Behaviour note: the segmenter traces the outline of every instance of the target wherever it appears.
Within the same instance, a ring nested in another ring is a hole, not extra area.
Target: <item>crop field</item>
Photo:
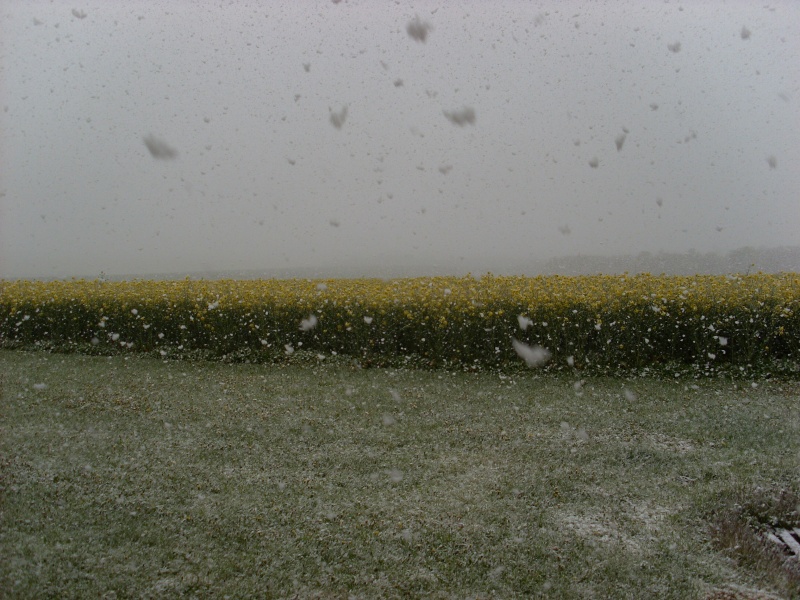
[[[488,274],[482,277],[354,280],[89,281],[7,281],[0,283],[0,343],[5,348],[34,347],[106,354],[114,352],[144,352],[165,357],[204,357],[243,362],[280,362],[297,351],[323,357],[346,355],[363,366],[411,363],[417,366],[512,370],[522,364],[513,340],[527,348],[544,349],[542,365],[552,369],[577,369],[595,374],[666,368],[711,375],[723,370],[744,373],[796,373],[800,351],[800,274],[676,277],[672,276],[495,277]]]

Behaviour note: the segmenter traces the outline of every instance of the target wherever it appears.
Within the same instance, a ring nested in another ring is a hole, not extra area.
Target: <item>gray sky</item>
[[[413,260],[420,263],[467,265],[476,258],[522,261],[582,253],[605,254],[694,250],[723,252],[739,246],[800,245],[800,3],[739,1],[475,2],[380,2],[373,0],[214,3],[208,2],[30,2],[0,1],[0,144],[0,277],[155,273],[221,269],[303,268]],[[144,140],[150,135],[177,151],[175,158],[153,156]],[[430,26],[425,42],[412,39],[406,27],[415,16]],[[472,108],[475,123],[453,124],[446,115]],[[329,117],[347,106],[346,119],[338,129]]]

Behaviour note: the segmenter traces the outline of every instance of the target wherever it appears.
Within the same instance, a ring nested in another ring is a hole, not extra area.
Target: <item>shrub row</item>
[[[412,356],[430,366],[512,368],[521,364],[510,340],[545,347],[551,354],[550,364],[630,369],[677,363],[713,372],[718,366],[796,364],[800,355],[800,278],[797,274],[728,276],[665,276],[499,277],[488,274],[478,279],[471,276],[380,280],[375,279],[167,281],[0,281],[0,342],[4,346],[43,344],[57,349],[92,348],[98,352],[141,351],[172,355],[196,353],[252,361],[275,361],[298,350],[351,356],[366,365]]]

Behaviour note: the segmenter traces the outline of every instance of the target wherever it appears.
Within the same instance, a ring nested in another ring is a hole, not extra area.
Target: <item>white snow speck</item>
[[[574,367],[575,361],[573,356],[569,356],[566,360],[566,361],[569,367]]]
[[[137,315],[138,314],[138,310],[134,308],[135,309],[131,309],[131,313],[134,315]]]
[[[542,366],[548,361],[552,354],[546,349],[537,345],[532,347],[517,340],[512,337],[512,345],[517,355],[524,360],[527,365],[532,368]]]
[[[370,324],[373,322],[373,318],[369,316],[366,316],[363,318],[365,323],[369,325]]]
[[[317,317],[313,313],[306,319],[302,319],[300,326],[300,330],[305,331],[309,331],[315,328],[318,323]]]
[[[37,383],[33,385],[33,388],[36,390],[43,390],[47,388],[47,385],[44,383]]]
[[[383,425],[387,426],[391,426],[395,424],[396,422],[395,418],[392,416],[387,414],[382,417],[382,421]]]
[[[214,301],[216,302],[209,303],[207,308],[208,308],[209,311],[218,308],[219,304],[219,301]]]
[[[324,283],[319,283],[316,285],[316,289],[319,291],[324,291],[328,289],[328,286]]]
[[[499,566],[489,572],[488,576],[492,579],[498,579],[502,574],[505,570],[505,566]]]
[[[294,347],[290,344],[285,344],[284,346],[286,355],[290,355],[293,354],[295,350],[294,351]]]
[[[466,106],[459,110],[449,111],[443,111],[446,118],[452,123],[462,127],[467,124],[474,125],[476,120],[474,108]]]
[[[399,483],[403,478],[403,474],[400,470],[396,469],[392,469],[386,472],[390,479],[393,483]]]
[[[522,315],[518,315],[518,321],[520,329],[524,331],[533,324],[532,320]]]
[[[623,393],[626,400],[630,402],[633,402],[637,400],[637,398],[636,394],[632,391],[628,389],[625,389]]]
[[[76,9],[72,9],[71,12],[73,16],[79,19],[83,19],[87,17],[87,13],[82,10]]]
[[[118,333],[114,333],[112,334],[111,335],[111,339],[114,341],[118,341],[120,336]]]
[[[727,346],[728,342],[728,338],[721,336],[719,336],[718,339],[720,346]]]
[[[428,33],[431,28],[430,24],[421,20],[417,14],[414,19],[409,22],[406,27],[406,31],[411,38],[421,43],[425,43],[427,38]]]

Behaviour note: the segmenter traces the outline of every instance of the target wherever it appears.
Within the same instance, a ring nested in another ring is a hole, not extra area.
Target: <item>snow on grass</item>
[[[777,482],[796,473],[800,425],[796,416],[797,384],[765,380],[756,388],[721,379],[690,387],[689,382],[584,378],[576,396],[573,377],[510,376],[389,369],[360,370],[329,360],[309,366],[265,366],[153,360],[136,356],[96,357],[1,351],[0,360],[4,404],[0,440],[3,510],[0,514],[0,554],[8,559],[0,573],[0,587],[14,596],[264,596],[499,596],[602,597],[666,597],[699,597],[704,587],[734,581],[754,584],[755,574],[734,573],[732,563],[711,549],[700,525],[706,509],[728,490]]]

